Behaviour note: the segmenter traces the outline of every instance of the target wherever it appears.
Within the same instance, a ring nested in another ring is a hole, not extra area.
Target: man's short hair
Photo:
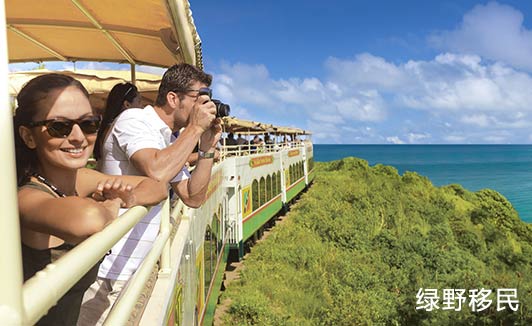
[[[158,106],[163,106],[167,104],[167,95],[170,91],[183,94],[189,89],[194,82],[204,83],[205,85],[210,86],[212,81],[212,76],[204,72],[200,69],[192,65],[184,63],[177,64],[167,69],[162,78],[155,104]]]

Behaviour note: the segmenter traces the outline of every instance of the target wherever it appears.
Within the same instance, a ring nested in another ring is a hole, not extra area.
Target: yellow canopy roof
[[[227,132],[238,133],[247,133],[251,134],[264,133],[291,134],[304,135],[308,135],[312,133],[302,129],[289,127],[275,126],[271,124],[264,123],[246,120],[238,119],[234,117],[225,117],[223,119],[224,127]]]
[[[87,70],[65,71],[51,71],[44,69],[36,70],[20,72],[14,72],[9,74],[9,95],[15,97],[24,85],[30,80],[40,75],[53,72],[69,75],[78,80],[83,84],[90,94],[90,101],[93,107],[99,111],[103,110],[109,92],[115,84],[130,81],[130,72],[122,70]],[[136,85],[143,98],[143,104],[152,104],[156,98],[160,82],[161,76],[147,73],[138,72],[136,75]]]
[[[118,0],[106,1],[84,0],[5,0],[9,62],[48,61],[108,61],[166,67],[182,62],[186,62],[202,68],[201,41],[194,24],[188,0]]]

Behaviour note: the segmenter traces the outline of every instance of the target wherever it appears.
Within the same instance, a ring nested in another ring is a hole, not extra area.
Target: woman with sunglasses
[[[19,210],[21,227],[24,279],[28,279],[48,264],[56,260],[86,238],[101,230],[117,216],[120,207],[130,207],[136,205],[151,205],[160,202],[167,194],[166,185],[144,177],[110,176],[84,168],[93,148],[100,120],[94,113],[89,103],[87,91],[80,82],[67,75],[49,74],[37,77],[26,84],[17,97],[18,107],[14,118]],[[42,325],[74,325],[77,320],[83,293],[95,279],[98,268],[98,263],[72,287],[37,324]]]
[[[98,132],[93,154],[95,159],[99,160],[101,157],[103,143],[109,131],[111,126],[118,115],[128,108],[141,108],[141,96],[136,86],[128,82],[116,84],[110,91],[106,102],[106,105],[100,128]]]

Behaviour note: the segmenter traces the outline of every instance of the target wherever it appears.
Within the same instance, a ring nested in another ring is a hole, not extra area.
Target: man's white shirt
[[[143,109],[127,109],[118,116],[102,146],[102,156],[98,163],[98,170],[104,173],[112,175],[144,175],[129,161],[133,154],[139,150],[148,148],[163,149],[169,146],[175,139],[170,128],[162,121],[155,111],[152,106],[147,106]],[[110,254],[105,257],[99,268],[99,277],[117,280],[128,280],[138,268],[148,253],[159,231],[161,205],[153,207],[143,219],[130,231],[119,240],[112,249]],[[190,174],[184,166],[171,182],[177,182],[189,178]],[[126,209],[121,209],[120,214],[124,213]]]

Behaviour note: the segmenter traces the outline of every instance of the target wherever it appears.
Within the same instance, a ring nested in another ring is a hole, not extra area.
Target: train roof
[[[40,75],[50,73],[58,73],[68,75],[80,81],[85,87],[89,93],[91,105],[97,110],[103,110],[108,94],[112,87],[118,83],[123,83],[130,80],[130,72],[125,70],[80,70],[72,71],[68,70],[60,71],[52,71],[45,69],[40,69],[31,71],[11,72],[9,75],[9,95],[15,97],[24,85],[30,80]],[[149,73],[137,72],[135,83],[143,99],[143,104],[152,104],[156,99],[161,76]]]
[[[102,1],[80,0],[49,0],[44,2],[40,0],[5,0],[9,62],[54,61],[104,61],[165,67],[178,63],[186,62],[203,68],[201,42],[194,23],[188,0],[124,0]]]
[[[49,0],[44,3],[40,0],[5,0],[9,62],[76,61],[105,61],[131,64],[132,71],[58,71],[62,73],[69,74],[83,83],[92,95],[91,102],[96,109],[103,107],[108,92],[116,83],[131,80],[139,87],[146,104],[150,104],[155,100],[160,77],[146,77],[146,74],[135,71],[135,65],[145,65],[161,67],[168,67],[174,64],[184,62],[203,68],[201,41],[195,26],[188,0],[124,0],[102,1],[80,0]],[[234,132],[254,133],[311,134],[306,130],[232,118],[226,118],[225,122],[226,130]],[[28,76],[36,76],[44,71],[30,71],[21,73],[10,74],[10,80],[22,80]],[[10,92],[13,96],[24,84],[19,82]]]
[[[290,127],[276,126],[275,125],[247,120],[238,119],[234,117],[226,117],[223,119],[226,132],[238,133],[255,134],[272,133],[283,134],[306,135],[310,135],[311,132],[303,129]]]

